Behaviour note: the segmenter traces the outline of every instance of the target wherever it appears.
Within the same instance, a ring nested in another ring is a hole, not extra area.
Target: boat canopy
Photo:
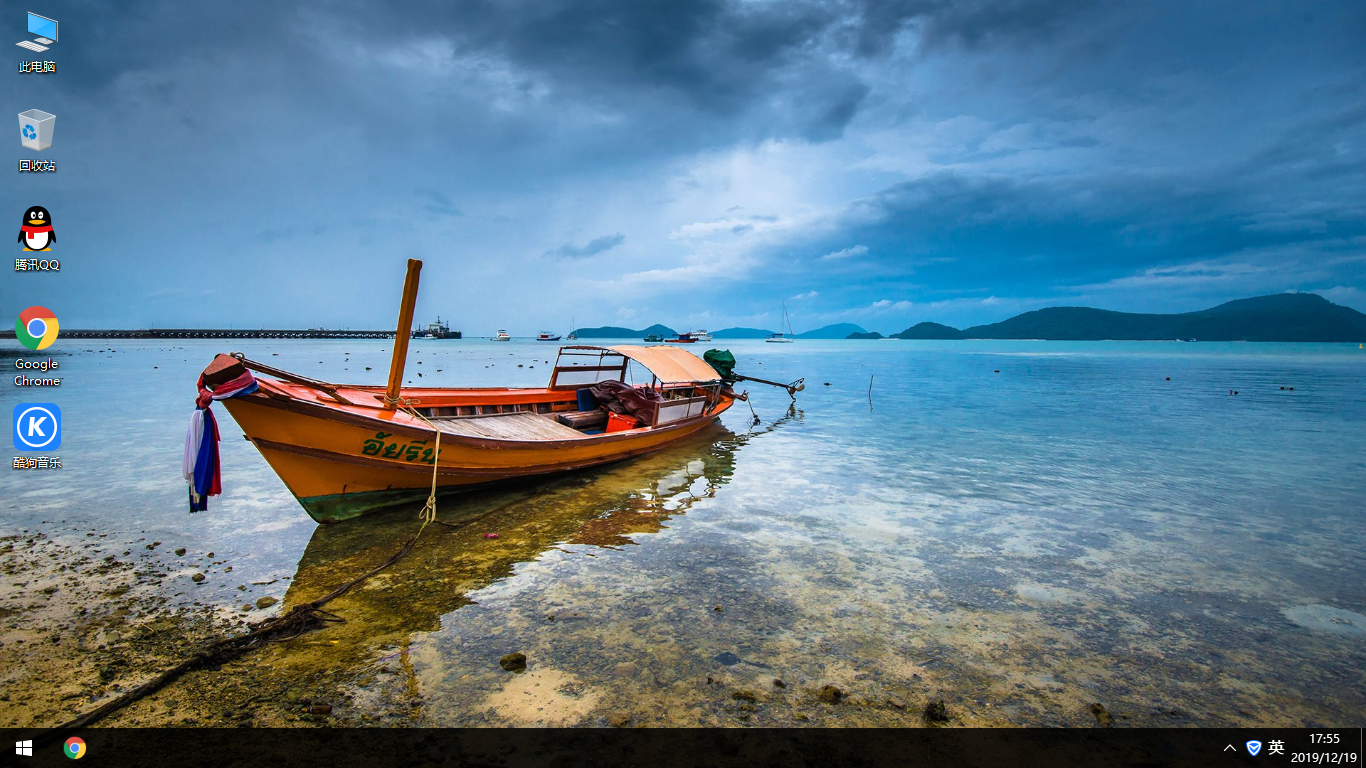
[[[663,384],[679,384],[712,382],[720,380],[720,375],[702,359],[687,351],[676,347],[624,345],[608,348],[640,364],[650,371]]]
[[[551,385],[552,389],[590,385],[605,380],[624,380],[628,360],[638,363],[650,372],[660,384],[664,386],[719,382],[721,377],[710,365],[691,353],[681,349],[661,346],[651,347],[628,345],[609,347],[576,345],[561,347]],[[588,359],[582,363],[564,363],[576,359]]]

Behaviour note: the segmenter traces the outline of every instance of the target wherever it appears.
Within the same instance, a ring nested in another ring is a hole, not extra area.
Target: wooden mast
[[[387,410],[394,410],[397,405],[402,383],[408,347],[412,334],[412,324],[422,262],[416,259],[408,259],[407,269],[390,368],[390,373],[383,408]]]

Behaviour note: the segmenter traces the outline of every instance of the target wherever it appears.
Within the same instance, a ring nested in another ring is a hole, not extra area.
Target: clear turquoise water
[[[898,724],[913,717],[894,706],[943,696],[965,724],[1090,724],[1089,703],[1102,701],[1125,725],[1362,724],[1366,716],[1366,353],[1351,345],[1002,342],[801,342],[791,345],[727,342],[747,374],[808,383],[792,414],[781,391],[752,386],[759,428],[742,405],[725,416],[725,430],[642,460],[570,478],[451,500],[449,506],[499,510],[478,525],[501,533],[493,542],[472,531],[432,536],[411,565],[338,605],[351,619],[327,665],[302,640],[274,649],[263,664],[316,666],[307,679],[346,697],[338,718],[424,724],[599,723],[608,711],[628,711],[643,724]],[[225,493],[207,513],[187,514],[178,463],[197,373],[215,352],[238,348],[265,362],[328,380],[380,383],[387,364],[387,342],[233,342],[64,342],[59,391],[2,390],[5,413],[21,400],[57,402],[64,413],[63,470],[50,473],[6,471],[0,501],[2,533],[40,530],[75,543],[91,530],[105,533],[111,551],[152,538],[166,545],[144,555],[170,574],[161,588],[172,605],[194,601],[234,608],[262,594],[308,600],[414,530],[410,511],[319,530],[221,409]],[[408,375],[425,385],[538,385],[546,380],[554,344],[445,341],[415,343]],[[844,687],[852,703],[822,706],[811,692],[825,683]],[[515,677],[497,668],[499,655],[526,652],[531,671]],[[216,555],[217,566],[172,557],[173,546]],[[758,692],[755,704],[731,698],[737,688]],[[210,577],[197,587],[187,577],[198,568]]]

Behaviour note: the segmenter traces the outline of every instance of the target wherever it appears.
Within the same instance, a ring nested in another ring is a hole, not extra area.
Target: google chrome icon
[[[58,321],[54,313],[44,307],[34,306],[22,311],[16,321],[15,330],[18,340],[26,347],[32,350],[41,350],[50,346],[58,336]]]
[[[64,748],[64,754],[71,759],[80,759],[85,755],[87,750],[86,743],[80,737],[72,737],[66,740]]]

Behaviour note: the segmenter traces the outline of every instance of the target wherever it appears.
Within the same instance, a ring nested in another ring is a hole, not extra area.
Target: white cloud
[[[915,306],[914,302],[905,300],[895,301],[887,299],[882,299],[871,304],[869,308],[879,311],[901,311],[908,310]]]
[[[856,245],[849,248],[844,249],[825,254],[818,259],[825,261],[839,260],[863,255],[868,252],[868,248],[863,245]]]
[[[810,290],[810,291],[793,296],[788,300],[798,300],[809,299],[817,297],[820,294],[814,290]]]

